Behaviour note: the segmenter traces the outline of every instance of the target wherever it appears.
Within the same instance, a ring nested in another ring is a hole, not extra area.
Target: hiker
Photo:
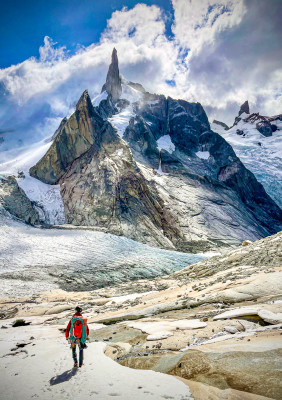
[[[87,323],[87,319],[83,318],[82,313],[81,315],[82,310],[78,305],[75,309],[76,313],[74,314],[72,318],[69,322],[65,332],[66,338],[71,344],[72,354],[74,362],[74,367],[78,366],[76,350],[76,344],[79,348],[79,367],[82,367],[83,363],[83,349],[87,347],[85,343],[88,339],[89,333],[89,329]]]

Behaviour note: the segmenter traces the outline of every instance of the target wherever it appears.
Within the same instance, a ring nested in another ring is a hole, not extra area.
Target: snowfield
[[[73,363],[69,346],[63,335],[59,331],[57,326],[32,325],[23,327],[12,328],[5,320],[6,329],[1,329],[0,336],[1,378],[0,376],[1,400],[25,400],[36,399],[45,400],[54,399],[67,400],[75,398],[83,400],[90,399],[104,400],[116,398],[122,400],[127,400],[131,399],[142,400],[149,398],[153,400],[169,399],[180,400],[193,400],[188,387],[179,380],[174,377],[157,372],[142,370],[136,370],[121,366],[104,354],[105,344],[100,342],[90,343],[84,353],[84,367],[73,369]],[[21,343],[27,345],[11,352]]]
[[[278,130],[270,137],[266,137],[257,130],[255,124],[241,120],[237,125],[226,131],[223,128],[216,124],[211,124],[211,129],[221,135],[233,148],[236,154],[250,171],[253,172],[259,182],[262,183],[266,191],[279,206],[282,207],[282,121],[276,122],[273,123],[278,126]],[[245,136],[239,135],[236,133],[237,129],[244,131]],[[248,116],[247,114],[243,114],[241,117]]]

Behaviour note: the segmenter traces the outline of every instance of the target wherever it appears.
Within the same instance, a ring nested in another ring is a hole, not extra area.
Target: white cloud
[[[121,73],[130,80],[142,83],[147,90],[193,101],[199,101],[207,110],[211,118],[220,118],[230,123],[240,104],[247,99],[263,113],[273,114],[281,112],[281,66],[279,69],[279,55],[269,57],[261,56],[260,63],[256,63],[258,56],[252,49],[258,41],[262,41],[263,34],[268,29],[264,26],[254,34],[252,29],[258,17],[256,13],[257,6],[249,11],[242,0],[190,0],[172,0],[174,15],[172,30],[175,36],[168,39],[165,34],[166,15],[159,7],[138,4],[132,9],[125,8],[114,12],[108,21],[106,30],[102,33],[100,42],[78,50],[76,54],[70,56],[64,47],[58,48],[49,37],[45,37],[43,46],[39,49],[40,59],[31,58],[17,65],[0,70],[0,82],[5,88],[5,97],[0,98],[0,103],[9,104],[9,113],[3,112],[0,128],[15,128],[14,136],[32,140],[52,134],[59,119],[70,113],[84,89],[88,88],[90,95],[98,94],[105,80],[113,46],[117,47]],[[174,81],[176,86],[170,86],[166,81]],[[245,40],[250,42],[249,48],[245,48]],[[188,48],[188,56],[182,56]],[[237,40],[241,31],[243,36]],[[256,5],[262,0],[255,0]]]
[[[244,4],[244,0],[221,0],[217,1],[211,0],[172,0],[174,11],[175,21],[172,28],[176,41],[185,49],[189,49],[188,57],[191,57],[201,51],[204,44],[215,42],[217,34],[240,23],[246,11]]]

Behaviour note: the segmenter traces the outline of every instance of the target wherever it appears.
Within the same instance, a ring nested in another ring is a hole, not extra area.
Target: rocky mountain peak
[[[239,112],[237,117],[236,115],[233,126],[238,124],[242,118],[241,117],[241,116],[243,113],[250,114],[249,105],[248,100],[246,100],[241,106]]]
[[[92,109],[93,107],[90,97],[88,93],[88,90],[84,90],[84,91],[81,96],[79,100],[76,105],[76,111],[80,111],[86,108],[88,109]]]
[[[112,98],[114,101],[118,100],[122,92],[121,82],[121,78],[119,74],[118,58],[117,53],[117,51],[114,47],[112,54],[111,64],[110,64],[107,75],[106,79],[106,83],[103,85],[102,92],[106,90],[108,94],[112,96]]]
[[[239,112],[238,116],[239,116],[244,113],[249,114],[250,114],[249,105],[248,100],[246,100],[241,106]]]

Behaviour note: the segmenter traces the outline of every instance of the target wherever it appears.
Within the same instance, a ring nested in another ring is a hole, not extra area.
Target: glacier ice
[[[19,294],[24,295],[33,291],[38,291],[35,282],[40,282],[40,290],[49,290],[51,285],[59,286],[67,290],[91,290],[101,287],[137,279],[150,278],[171,273],[203,259],[206,256],[176,252],[148,246],[123,237],[96,231],[75,228],[71,229],[42,229],[29,226],[2,215],[0,219],[0,270],[1,282],[0,286],[3,296],[14,296]],[[24,280],[26,285],[21,285]]]

